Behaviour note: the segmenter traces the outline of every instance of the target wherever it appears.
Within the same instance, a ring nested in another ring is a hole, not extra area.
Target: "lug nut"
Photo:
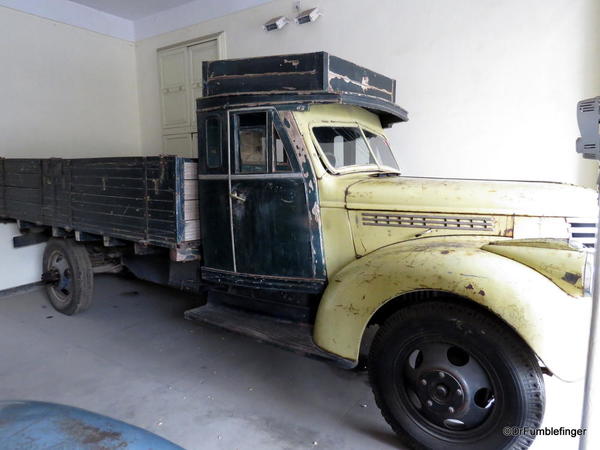
[[[462,390],[461,389],[457,389],[456,394],[460,396],[464,395],[463,394]]]
[[[442,378],[446,377],[445,376],[445,373],[440,371],[439,373],[439,377]]]
[[[453,407],[449,407],[448,410],[449,413],[452,414],[456,411],[454,409]]]
[[[421,382],[422,385],[425,386],[427,385],[427,381],[426,379],[422,379]]]
[[[429,399],[426,403],[428,407],[429,407],[433,406],[433,402],[430,400]]]

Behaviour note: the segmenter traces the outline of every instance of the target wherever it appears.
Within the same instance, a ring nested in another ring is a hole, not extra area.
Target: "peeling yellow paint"
[[[469,236],[449,236],[424,238],[387,246],[352,262],[335,274],[337,282],[329,285],[320,303],[314,330],[315,343],[324,349],[349,359],[357,360],[363,333],[371,317],[382,305],[404,294],[421,290],[432,290],[451,293],[473,301],[490,309],[516,330],[519,334],[554,373],[564,379],[578,379],[584,372],[587,326],[591,303],[589,297],[575,298],[565,292],[552,281],[526,265],[506,257],[481,249],[490,242],[485,238]],[[348,315],[348,308],[359,311]],[[449,251],[442,258],[440,251]]]
[[[322,162],[312,137],[311,127],[326,124],[355,124],[379,134],[383,133],[378,116],[361,108],[347,105],[312,105],[308,110],[282,113],[293,123],[292,138],[296,144],[299,160],[310,162],[316,175],[322,223],[323,240],[329,284],[321,300],[314,329],[314,341],[323,349],[349,359],[357,360],[363,332],[372,316],[385,304],[405,294],[425,290],[451,293],[485,306],[512,327],[555,374],[564,379],[575,379],[583,374],[587,338],[590,297],[582,297],[585,256],[565,242],[569,235],[567,217],[590,217],[596,214],[596,193],[592,190],[564,184],[422,178],[398,176],[376,177],[364,167],[356,167],[347,173],[336,174]],[[452,218],[448,223],[461,226],[438,227],[423,226],[443,219],[445,215]],[[392,220],[363,220],[364,214],[377,217],[396,214]],[[410,227],[397,216],[418,217]],[[474,227],[462,226],[471,220]]]
[[[547,277],[572,296],[583,296],[583,277],[586,260],[586,253],[568,246],[567,242],[546,240],[526,240],[520,241],[515,240],[503,242],[496,242],[483,246],[481,249],[512,259],[528,266]]]

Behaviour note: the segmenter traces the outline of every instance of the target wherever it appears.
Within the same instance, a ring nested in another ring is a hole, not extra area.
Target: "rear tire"
[[[93,295],[93,270],[89,255],[85,247],[69,239],[61,239],[53,238],[47,242],[43,257],[43,265],[44,277],[52,280],[46,286],[47,295],[51,304],[57,311],[67,315],[73,315],[84,311],[91,306]]]
[[[406,446],[415,449],[480,450],[485,449],[526,449],[534,441],[532,436],[505,436],[505,427],[539,427],[543,419],[545,397],[543,377],[536,357],[514,331],[492,314],[477,308],[443,301],[432,301],[406,307],[392,315],[381,327],[374,339],[369,356],[369,375],[376,401],[384,417]]]

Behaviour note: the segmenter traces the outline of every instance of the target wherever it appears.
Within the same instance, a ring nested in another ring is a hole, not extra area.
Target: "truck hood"
[[[458,213],[544,216],[587,217],[596,215],[596,194],[594,190],[572,185],[558,183],[460,179],[416,178],[396,176],[392,177],[375,177],[358,181],[347,187],[345,200],[347,209],[362,210],[373,210]]]

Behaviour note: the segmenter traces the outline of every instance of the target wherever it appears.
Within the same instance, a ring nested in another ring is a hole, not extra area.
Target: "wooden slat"
[[[10,218],[28,221],[38,223],[42,223],[42,215],[40,205],[36,203],[33,203],[7,200],[6,209],[6,216]]]
[[[125,188],[107,187],[103,189],[96,186],[89,186],[76,184],[72,184],[71,188],[73,193],[91,194],[101,196],[107,196],[117,198],[122,198],[122,197],[143,199],[145,195],[143,188]]]
[[[41,174],[41,159],[5,159],[5,173],[19,173],[23,174],[27,173],[34,174]]]
[[[148,217],[152,219],[167,221],[173,224],[175,223],[176,217],[175,211],[171,210],[166,211],[160,210],[152,210],[148,209]]]
[[[194,178],[185,183],[184,178],[178,170],[185,168],[183,158],[169,157],[132,157],[128,158],[47,159],[0,159],[0,193],[6,192],[6,196],[0,196],[0,215],[12,218],[35,222],[50,226],[69,227],[78,231],[135,241],[142,241],[170,247],[178,243],[178,220],[180,229],[184,229],[185,214],[177,215],[178,198],[184,198],[186,186],[190,197],[195,198],[197,165],[194,161],[187,163],[188,175],[192,174]],[[197,200],[187,202],[188,219],[198,220]],[[193,230],[198,228],[197,223],[188,226],[188,236],[195,238]],[[5,163],[10,170],[10,177],[5,177],[6,170],[1,170]],[[179,239],[184,239],[184,232]]]
[[[199,201],[197,200],[186,200],[184,203],[184,215],[186,220],[195,220],[199,219]]]
[[[87,194],[79,193],[72,193],[71,196],[73,202],[79,202],[88,204],[92,206],[96,204],[103,205],[111,205],[117,202],[121,205],[126,206],[144,208],[145,203],[143,198],[132,198],[115,196],[113,197],[106,195]]]
[[[127,167],[106,169],[93,167],[87,167],[79,165],[79,166],[72,168],[72,176],[88,177],[93,176],[97,177],[110,176],[129,178],[137,178],[142,179],[144,176],[143,168],[137,167]]]
[[[74,176],[72,179],[72,183],[76,185],[87,186],[93,186],[101,189],[105,187],[128,188],[135,188],[144,189],[144,184],[143,179],[139,178],[122,177],[112,176]]]
[[[31,188],[40,189],[42,184],[41,175],[38,173],[27,173],[9,172],[5,174],[4,184],[7,186],[16,187]]]
[[[190,162],[186,161],[184,164],[184,179],[187,180],[197,180],[198,174],[198,164],[195,162]]]
[[[11,202],[22,202],[33,203],[38,205],[38,207],[41,207],[42,198],[40,189],[27,188],[23,188],[7,186],[5,188],[6,201],[10,203]]]
[[[196,180],[185,180],[184,183],[184,196],[185,200],[194,200],[198,199],[198,181]]]
[[[100,204],[94,203],[94,204],[72,201],[72,207],[73,211],[81,211],[85,212],[88,211],[101,214],[122,216],[139,217],[144,217],[144,207],[134,207],[121,204],[116,202],[112,204]]]
[[[184,233],[186,241],[192,241],[201,239],[200,232],[200,220],[190,220],[185,222]]]

